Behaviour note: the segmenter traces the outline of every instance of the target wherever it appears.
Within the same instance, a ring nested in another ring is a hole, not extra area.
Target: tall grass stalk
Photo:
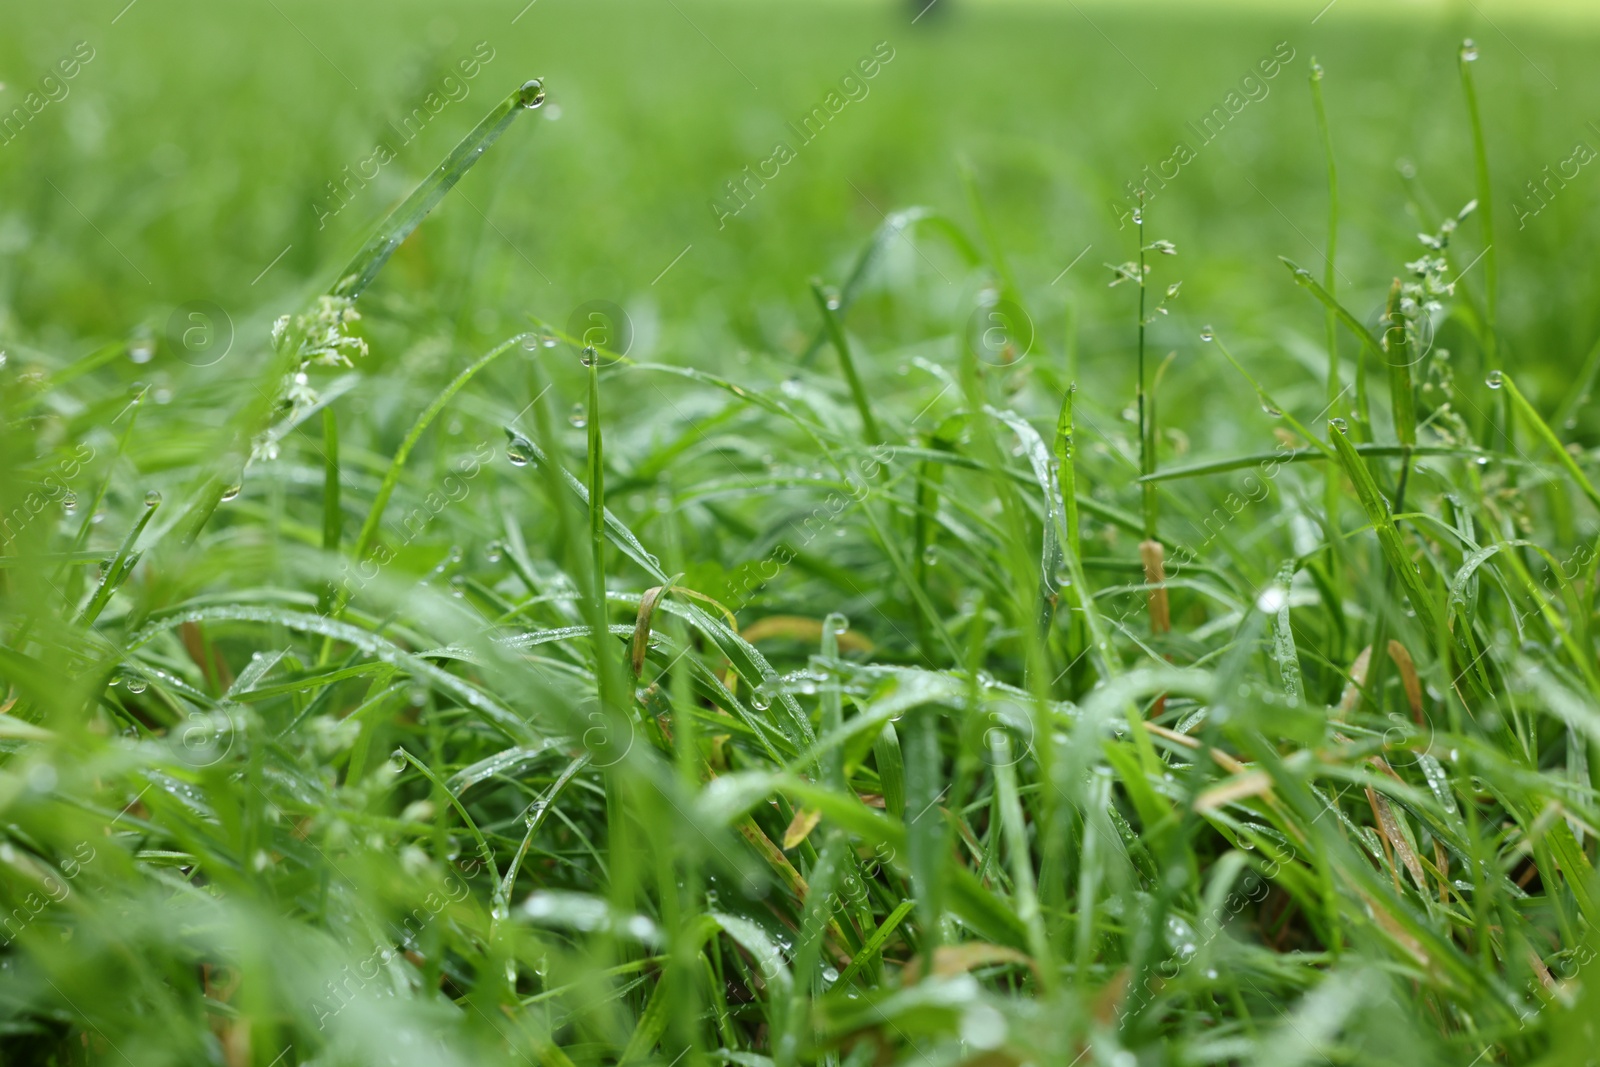
[[[1310,64],[1309,85],[1327,173],[1328,203],[1327,239],[1323,285],[1329,295],[1337,299],[1337,272],[1339,209],[1339,189],[1337,163],[1323,95],[1324,67],[1313,57]],[[1330,307],[1325,309],[1324,329],[1327,354],[1326,401],[1330,409],[1336,406],[1342,394],[1338,338],[1338,321],[1335,311]],[[1339,491],[1337,470],[1331,464],[1325,469],[1324,506],[1330,544],[1340,536],[1337,518]]]

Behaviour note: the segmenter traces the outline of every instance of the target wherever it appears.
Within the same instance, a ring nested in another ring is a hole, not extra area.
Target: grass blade
[[[354,299],[360,296],[376,278],[394,252],[443,198],[480,159],[522,112],[540,106],[545,96],[541,83],[537,79],[529,81],[510,94],[485,116],[476,127],[463,138],[433,173],[418,186],[380,225],[375,233],[344,269],[330,291],[333,295]]]

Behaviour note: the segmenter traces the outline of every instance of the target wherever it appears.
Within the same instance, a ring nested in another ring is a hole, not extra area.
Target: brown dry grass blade
[[[947,978],[981,967],[1003,963],[1024,964],[1038,974],[1037,964],[1031,957],[1015,949],[984,942],[967,942],[955,945],[941,946],[934,951],[931,973],[934,977]],[[910,985],[921,979],[924,956],[918,956],[907,963],[902,973],[905,984]]]
[[[1387,798],[1369,786],[1366,792],[1376,820],[1379,832],[1411,875],[1419,889],[1427,890],[1426,874],[1419,859],[1412,848],[1392,809]]]
[[[782,844],[783,851],[792,850],[808,838],[811,833],[820,822],[822,813],[819,807],[803,807],[798,810],[785,832]]]
[[[1164,551],[1159,541],[1147,540],[1140,543],[1139,549],[1144,568],[1146,583],[1149,587],[1149,610],[1152,632],[1162,634],[1170,632],[1171,626],[1168,592],[1165,586]]]
[[[654,614],[660,602],[683,575],[679,574],[669,579],[665,585],[656,586],[647,590],[641,598],[630,650],[630,661],[633,675],[636,679],[641,675],[648,648]]]
[[[740,631],[740,636],[750,643],[755,644],[770,638],[789,638],[808,644],[814,644],[821,640],[823,632],[823,621],[807,617],[788,615],[775,615],[760,619]],[[838,646],[841,651],[870,653],[876,648],[869,638],[853,629],[838,634]]]
[[[1205,813],[1242,799],[1269,794],[1273,784],[1270,775],[1261,771],[1248,771],[1226,780],[1201,792],[1195,800],[1194,808],[1197,813]]]
[[[1414,661],[1409,652],[1401,642],[1391,639],[1387,646],[1390,658],[1398,669],[1409,707],[1416,722],[1420,725],[1424,723],[1421,685]],[[1338,709],[1340,718],[1352,711],[1358,703],[1369,672],[1372,649],[1370,645],[1362,650],[1353,663],[1350,672],[1350,681],[1343,691]]]

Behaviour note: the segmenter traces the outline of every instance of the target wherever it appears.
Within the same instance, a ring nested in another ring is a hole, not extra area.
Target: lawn
[[[1594,1048],[1600,909],[1600,667],[1597,638],[1600,229],[1600,21],[1572,4],[1180,4],[637,2],[95,2],[6,12],[0,71],[0,1064],[849,1064],[1574,1064]]]

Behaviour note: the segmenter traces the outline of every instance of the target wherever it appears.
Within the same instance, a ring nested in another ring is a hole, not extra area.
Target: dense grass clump
[[[958,9],[914,28],[884,11],[834,12],[849,50],[787,20],[691,5],[631,13],[568,98],[525,41],[475,48],[477,19],[599,49],[558,10],[436,17],[406,83],[470,85],[348,197],[296,176],[295,217],[272,232],[245,208],[291,198],[245,166],[261,148],[224,141],[232,175],[205,174],[158,114],[145,119],[153,166],[190,171],[198,212],[270,243],[251,273],[177,217],[91,222],[121,192],[72,161],[133,150],[95,127],[116,104],[68,95],[0,152],[0,176],[33,199],[0,232],[39,255],[34,275],[3,261],[0,441],[0,1062],[23,1064],[1295,1064],[1579,1063],[1594,1044],[1600,737],[1594,419],[1593,264],[1565,264],[1560,230],[1595,200],[1572,178],[1533,204],[1498,172],[1541,174],[1521,113],[1551,110],[1505,80],[1509,59],[1436,25],[1316,30],[1241,22],[1173,27],[1143,50],[1117,16],[1085,61],[1144,90],[1128,66],[1251,100],[1186,154],[1161,145],[1191,107],[1129,135],[1119,98],[1075,165],[1024,138],[1009,82],[935,128],[925,106],[953,56],[992,60],[1084,46],[1079,22],[1032,9]],[[712,66],[683,87],[681,132],[715,147],[711,165],[644,127],[630,153],[624,99],[648,107],[650,80],[624,71],[665,27]],[[1398,181],[1361,72],[1401,54],[1414,56],[1413,150]],[[775,178],[718,188],[769,149],[772,115],[803,114],[837,86],[851,99]],[[85,262],[49,254],[30,229],[87,194]],[[659,183],[616,175],[643,162],[694,176],[693,215],[655,204]],[[355,141],[310,140],[317,159],[376,161],[369,127]],[[1585,53],[1515,27],[1564,81]],[[322,87],[385,76],[336,49]],[[59,279],[92,272],[103,299],[77,309]],[[1214,39],[1227,65],[1154,62]],[[176,73],[117,61],[135,96]],[[758,19],[794,32],[795,63],[779,63]],[[254,29],[304,43],[292,4]],[[779,102],[715,105],[744,79]],[[696,108],[769,125],[732,135]]]

